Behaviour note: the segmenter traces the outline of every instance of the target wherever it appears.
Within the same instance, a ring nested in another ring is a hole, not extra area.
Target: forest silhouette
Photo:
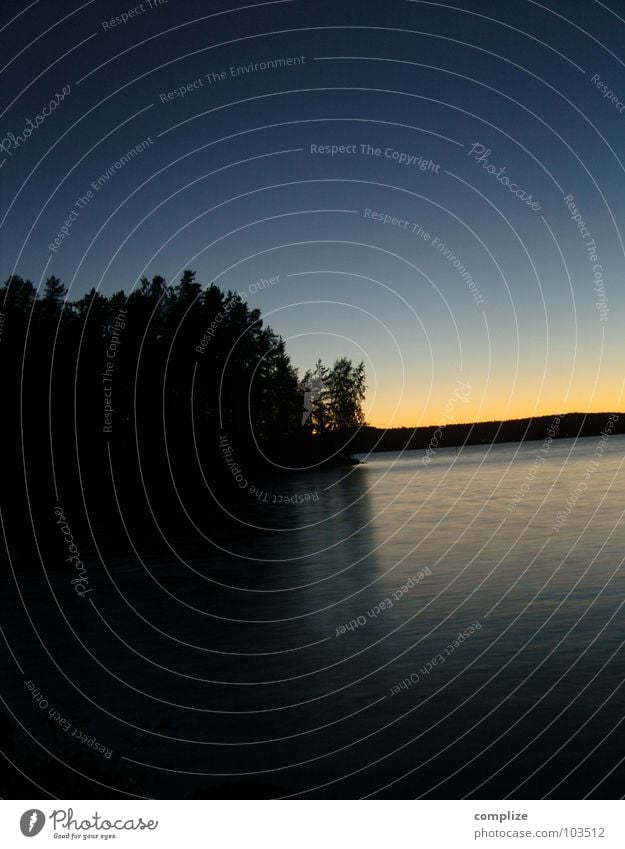
[[[214,525],[216,515],[227,523],[229,501],[244,498],[232,469],[234,464],[249,476],[353,463],[352,453],[426,448],[431,442],[434,427],[380,429],[367,426],[363,412],[366,384],[364,366],[341,357],[330,369],[320,360],[299,379],[281,337],[263,323],[259,309],[251,308],[238,293],[200,284],[188,269],[174,286],[161,277],[142,278],[129,294],[121,290],[107,297],[93,289],[73,302],[59,278],[49,276],[40,295],[31,282],[13,274],[0,289],[0,356],[3,368],[3,423],[5,455],[2,483],[4,511],[16,533],[26,520],[45,527],[55,503],[85,511],[90,522],[182,526],[190,508]],[[505,421],[445,425],[437,434],[437,448],[544,438],[552,416]],[[600,432],[608,413],[562,415],[555,438],[593,435]],[[623,432],[624,420],[620,417],[613,432]]]
[[[357,427],[363,424],[364,368],[342,357],[330,370],[320,362],[299,381],[282,340],[237,293],[197,282],[193,271],[186,271],[174,286],[161,277],[145,278],[128,294],[121,290],[107,297],[93,289],[73,302],[59,278],[49,276],[39,296],[32,282],[13,275],[0,288],[0,350],[4,379],[4,444],[8,449],[3,486],[10,510],[49,513],[51,505],[62,503],[93,509],[93,522],[116,514],[128,521],[177,522],[182,504],[194,504],[205,513],[241,496],[220,447],[226,441],[238,465],[249,474],[350,462],[349,444]],[[303,415],[307,395],[313,409]]]

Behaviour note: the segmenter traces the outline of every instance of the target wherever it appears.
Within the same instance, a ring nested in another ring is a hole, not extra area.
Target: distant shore
[[[407,427],[391,428],[361,427],[350,442],[350,451],[355,454],[376,452],[429,449],[434,442],[436,449],[469,446],[544,440],[548,437],[552,439],[591,437],[600,435],[608,425],[611,434],[625,434],[625,412],[601,412],[597,413],[567,413],[517,419],[427,426],[411,428]]]

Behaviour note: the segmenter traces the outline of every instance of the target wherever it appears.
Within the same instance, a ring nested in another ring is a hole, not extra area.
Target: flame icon
[[[22,834],[26,837],[33,837],[40,833],[45,824],[45,816],[43,812],[37,809],[29,809],[22,814],[20,821],[20,827]]]
[[[310,381],[310,385],[305,389],[302,418],[302,426],[305,424],[311,414],[313,402],[319,400],[323,391],[326,388],[320,376],[315,376]]]

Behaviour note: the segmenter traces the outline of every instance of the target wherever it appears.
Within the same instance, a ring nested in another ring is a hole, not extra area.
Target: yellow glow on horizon
[[[541,398],[532,397],[530,392],[517,393],[515,398],[509,399],[503,393],[491,398],[471,398],[465,403],[450,404],[448,398],[435,397],[423,410],[415,403],[404,403],[394,413],[395,401],[381,398],[369,408],[365,403],[366,424],[379,428],[438,426],[442,423],[468,423],[519,419],[570,413],[621,412],[625,406],[623,394],[619,387],[602,387],[592,397],[591,393],[579,391],[572,393],[565,399],[562,392],[544,392]]]

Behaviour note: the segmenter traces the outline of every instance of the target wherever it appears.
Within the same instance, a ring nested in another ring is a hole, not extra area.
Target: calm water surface
[[[91,653],[65,655],[64,667],[87,694],[79,720],[116,748],[118,762],[148,795],[204,796],[225,785],[281,795],[412,797],[619,797],[625,793],[624,655],[625,437],[558,441],[543,450],[540,442],[439,451],[426,466],[421,452],[370,455],[359,467],[298,475],[288,480],[254,482],[264,495],[241,502],[241,533],[214,533],[211,541],[170,549],[158,537],[121,563],[109,564],[92,595],[90,609],[69,617]],[[63,629],[50,637],[56,656],[63,656]],[[296,504],[273,503],[294,495],[302,496]],[[148,738],[132,729],[147,726],[155,731]]]

